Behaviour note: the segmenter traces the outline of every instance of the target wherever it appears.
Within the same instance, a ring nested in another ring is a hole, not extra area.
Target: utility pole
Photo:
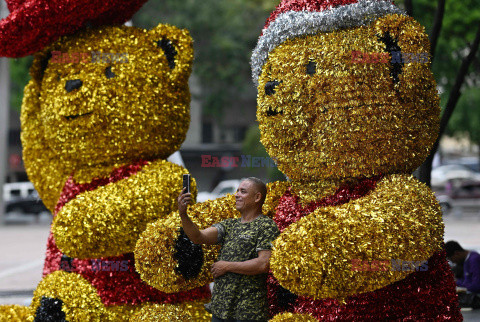
[[[4,216],[5,208],[5,204],[3,198],[3,186],[5,182],[7,169],[8,147],[9,118],[10,82],[9,63],[8,58],[0,58],[0,225],[5,225],[5,220]],[[9,14],[5,1],[0,1],[0,20]]]

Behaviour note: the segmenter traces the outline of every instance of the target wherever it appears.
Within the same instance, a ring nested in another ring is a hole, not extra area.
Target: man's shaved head
[[[262,196],[261,200],[261,204],[263,204],[265,200],[267,191],[267,188],[264,182],[261,180],[255,177],[250,177],[242,179],[242,181],[248,180],[249,181],[252,183],[256,190],[256,192],[260,192]]]

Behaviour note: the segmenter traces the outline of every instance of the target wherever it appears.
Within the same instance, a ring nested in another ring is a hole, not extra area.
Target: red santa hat
[[[256,47],[253,52],[251,62],[253,82],[258,86],[258,78],[270,52],[277,46],[289,39],[305,35],[309,35],[316,34],[320,32],[331,32],[336,30],[355,27],[363,25],[367,25],[378,18],[390,14],[406,14],[389,0],[282,0],[267,20],[260,36]]]
[[[61,36],[73,33],[86,26],[96,26],[116,24],[122,24],[131,18],[134,13],[148,0],[6,0],[10,15],[4,19],[0,20],[0,56],[7,57],[22,57],[36,52],[55,41]]]

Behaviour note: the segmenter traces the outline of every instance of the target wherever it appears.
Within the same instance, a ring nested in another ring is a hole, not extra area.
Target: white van
[[[3,198],[5,202],[8,202],[16,199],[17,198],[27,198],[30,196],[36,195],[38,198],[38,195],[35,190],[33,184],[30,182],[16,182],[14,183],[8,183],[4,184],[3,189]]]
[[[8,183],[4,184],[3,189],[3,199],[5,204],[5,208],[6,212],[13,212],[31,214],[38,214],[44,211],[48,211],[40,199],[38,194],[31,182],[17,182],[13,183]]]

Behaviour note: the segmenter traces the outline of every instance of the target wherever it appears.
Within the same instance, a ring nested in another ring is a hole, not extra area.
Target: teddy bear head
[[[423,162],[436,139],[439,120],[439,105],[435,82],[430,70],[428,38],[423,29],[413,18],[393,12],[365,18],[359,24],[348,27],[350,22],[328,29],[332,19],[322,12],[315,17],[322,21],[318,28],[307,34],[298,34],[298,29],[292,29],[293,36],[288,37],[288,30],[274,39],[266,28],[252,57],[254,80],[258,80],[258,101],[257,118],[261,132],[261,141],[272,158],[276,159],[279,169],[293,180],[303,181],[326,180],[341,180],[385,174],[411,172]],[[282,21],[283,25],[271,22],[269,28],[283,30],[286,21]],[[299,21],[309,13],[292,11]],[[338,14],[347,18],[348,11]]]
[[[25,126],[36,126],[27,130],[36,134],[25,137],[24,145],[44,144],[53,154],[52,158],[60,159],[65,167],[71,170],[93,167],[97,165],[118,165],[141,159],[165,158],[178,149],[185,138],[189,123],[189,105],[190,97],[188,83],[193,57],[192,40],[187,31],[161,24],[149,31],[133,27],[120,26],[87,29],[72,36],[65,36],[35,55],[31,71],[32,79],[25,94],[23,109],[24,118],[39,118],[37,123],[24,121]]]

